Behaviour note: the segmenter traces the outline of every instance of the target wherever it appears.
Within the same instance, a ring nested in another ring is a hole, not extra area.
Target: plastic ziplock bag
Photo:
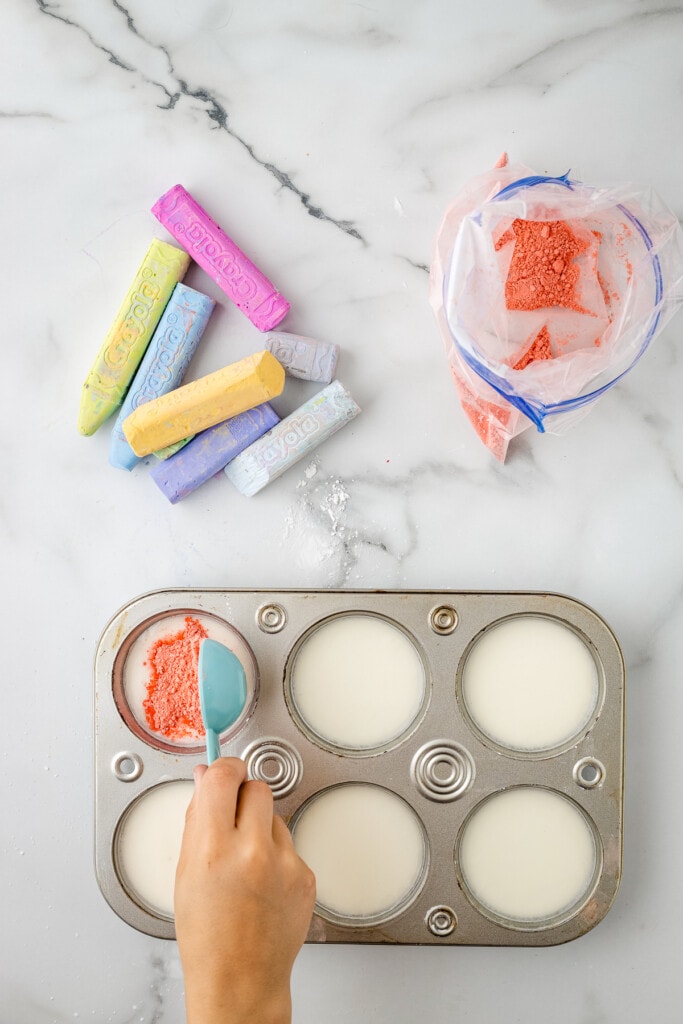
[[[683,300],[683,233],[677,219],[650,190],[627,184],[614,187],[594,187],[569,178],[538,175],[522,165],[502,165],[471,181],[448,208],[437,235],[430,277],[430,298],[446,348],[448,361],[461,404],[480,438],[500,461],[504,461],[510,439],[534,424],[540,432],[563,433],[589,411],[593,402],[631,370]]]

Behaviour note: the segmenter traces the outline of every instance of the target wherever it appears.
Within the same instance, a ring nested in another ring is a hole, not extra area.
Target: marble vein
[[[525,81],[524,72],[540,70],[544,73],[552,67],[553,79],[542,83],[542,95],[558,80],[570,73],[573,67],[567,67],[568,62],[575,56],[575,67],[583,67],[586,61],[585,44],[607,42],[612,46],[616,45],[615,33],[621,30],[636,31],[641,27],[665,19],[673,18],[678,19],[683,15],[683,6],[673,6],[665,8],[636,12],[610,23],[594,27],[588,30],[554,40],[497,75],[486,83],[486,88],[496,88],[513,84],[518,81]]]
[[[620,401],[642,428],[646,428],[653,441],[656,450],[666,466],[669,478],[681,492],[683,498],[683,479],[682,472],[677,464],[676,453],[669,442],[671,436],[672,426],[671,419],[661,410],[644,410],[642,399],[633,394],[628,382],[621,387],[619,397]]]
[[[281,187],[296,197],[309,215],[318,220],[328,223],[366,246],[367,242],[352,221],[334,217],[313,201],[311,195],[296,184],[291,175],[269,160],[258,155],[254,146],[231,127],[229,111],[209,89],[199,86],[192,86],[177,73],[170,50],[161,43],[153,43],[138,30],[135,20],[128,9],[117,0],[111,0],[113,7],[125,20],[127,30],[152,49],[163,55],[176,91],[172,92],[164,84],[145,75],[141,69],[128,62],[97,40],[85,26],[63,15],[46,0],[36,0],[40,12],[61,22],[68,27],[81,31],[92,45],[106,56],[110,62],[126,72],[138,74],[146,83],[161,90],[165,94],[167,102],[159,107],[164,110],[173,110],[181,96],[196,100],[205,105],[207,117],[214,127],[223,131],[246,152],[251,159],[277,181]]]
[[[302,492],[295,503],[289,507],[284,526],[284,540],[289,543],[297,541],[296,550],[305,554],[308,566],[324,566],[328,574],[328,587],[341,587],[348,585],[365,549],[372,549],[386,555],[394,564],[394,570],[398,574],[403,563],[413,555],[418,545],[418,525],[410,509],[411,498],[431,481],[461,481],[466,471],[455,464],[424,460],[405,473],[390,479],[378,480],[375,472],[359,473],[348,479],[339,475],[320,473],[318,460],[314,460],[297,486]],[[367,508],[380,507],[383,501],[392,508],[392,525],[372,520]],[[520,481],[507,481],[514,488],[523,487]],[[363,501],[358,495],[365,491]]]
[[[400,257],[406,261],[409,265],[416,269],[424,272],[429,274],[431,268],[426,264],[421,262],[415,261],[408,257]]]
[[[96,41],[93,35],[83,26],[60,13],[46,0],[35,0],[40,12],[49,16],[69,27],[77,29],[84,33],[89,42],[105,55],[111,63],[123,70],[130,72],[135,70],[132,66],[126,63],[111,50]]]
[[[161,1024],[164,1018],[164,999],[163,990],[167,980],[167,973],[165,961],[161,956],[152,953],[149,958],[150,979],[149,984],[149,997],[143,1001],[137,1002],[133,1005],[131,1014],[123,1020],[121,1024]]]
[[[64,119],[48,111],[32,110],[0,110],[0,119],[10,120],[15,119],[23,119],[48,120],[57,123],[64,123]]]

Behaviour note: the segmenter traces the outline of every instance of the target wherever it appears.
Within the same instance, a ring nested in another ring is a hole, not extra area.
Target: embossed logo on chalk
[[[269,346],[272,353],[278,360],[287,365],[293,362],[295,351],[300,352],[303,346],[294,346],[290,343],[286,343],[281,339],[274,339]]]
[[[249,272],[239,254],[225,246],[227,238],[218,226],[206,216],[198,215],[186,193],[170,207],[161,211],[167,215],[166,224],[175,235],[184,234],[183,244],[193,251],[194,255],[201,255],[221,279],[218,283],[226,285],[228,293],[243,302],[247,302],[259,294],[259,282]],[[272,297],[267,295],[266,301]]]
[[[154,283],[144,280],[132,297],[130,310],[126,316],[122,325],[104,354],[104,362],[113,369],[118,369],[125,365],[131,348],[147,327],[156,299],[159,294],[159,287]]]
[[[142,402],[151,400],[164,392],[177,378],[181,376],[184,368],[181,363],[187,364],[190,360],[184,357],[182,347],[185,335],[182,329],[169,325],[160,342],[160,347],[149,369],[148,376],[135,401],[136,406]]]
[[[288,302],[276,291],[274,291],[269,295],[255,308],[254,313],[259,315],[259,317],[269,317],[283,310],[288,311],[290,307]]]
[[[320,430],[320,425],[313,415],[307,413],[288,424],[286,430],[281,434],[273,438],[271,443],[262,450],[263,461],[266,466],[285,460],[289,454],[300,449],[301,445]]]
[[[238,255],[225,247],[223,239],[214,235],[207,227],[186,205],[184,210],[175,210],[177,218],[182,218],[182,222],[174,219],[172,225],[173,233],[185,235],[184,243],[196,256],[201,255],[227,286],[230,293],[243,301],[247,301],[258,294],[258,284],[247,272]]]

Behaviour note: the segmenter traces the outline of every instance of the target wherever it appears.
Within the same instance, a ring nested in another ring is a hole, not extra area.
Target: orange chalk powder
[[[151,646],[145,663],[149,668],[149,681],[147,685],[147,697],[143,702],[145,717],[151,729],[172,740],[204,735],[204,728],[201,716],[198,687],[198,668],[199,648],[202,640],[208,637],[208,632],[197,619],[187,616],[185,620],[185,628],[179,632],[156,640]]]
[[[504,461],[509,438],[507,432],[514,414],[512,407],[506,403],[498,404],[484,400],[475,393],[464,379],[451,367],[452,376],[464,411],[481,440],[492,452],[499,461]]]
[[[553,358],[551,347],[550,336],[547,326],[544,325],[539,332],[528,349],[513,366],[513,370],[523,370],[531,363],[540,360],[548,360]]]
[[[565,221],[530,221],[516,218],[510,227],[498,240],[495,246],[497,251],[514,239],[514,248],[505,286],[506,307],[511,310],[534,310],[547,307],[562,307],[585,313],[575,296],[579,275],[579,268],[572,261],[588,248],[588,241],[578,239]]]

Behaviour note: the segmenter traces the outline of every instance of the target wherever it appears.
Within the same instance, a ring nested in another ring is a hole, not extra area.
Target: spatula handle
[[[212,729],[206,729],[206,750],[207,764],[209,765],[221,756],[220,744],[218,736]]]

